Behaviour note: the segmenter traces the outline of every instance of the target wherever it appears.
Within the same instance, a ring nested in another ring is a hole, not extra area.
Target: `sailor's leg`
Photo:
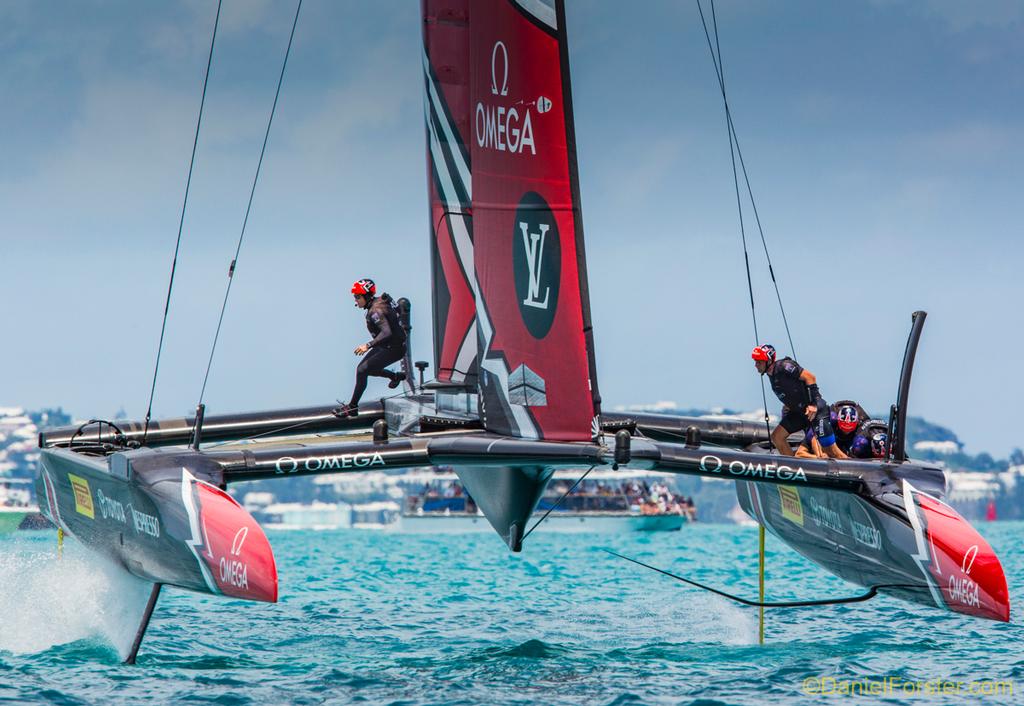
[[[357,367],[356,372],[356,381],[348,407],[353,407],[357,406],[366,388],[368,380],[368,373],[366,367],[367,359],[373,355],[373,350],[371,349]]]
[[[814,420],[815,433],[823,450],[828,457],[836,459],[845,459],[849,457],[837,446],[833,427],[831,423],[830,414],[827,406],[823,406],[818,412]]]
[[[789,434],[784,427],[780,424],[772,431],[771,438],[772,442],[775,447],[782,455],[793,456],[794,452],[789,445],[788,440]]]
[[[365,355],[357,367],[356,374],[356,385],[348,407],[356,407],[366,388],[369,376],[383,377],[387,378],[393,382],[400,381],[399,375],[386,369],[386,367],[400,359],[404,353],[404,348],[393,349],[385,348],[372,348]]]
[[[359,366],[359,370],[365,370],[366,375],[380,377],[384,377],[394,381],[399,374],[391,371],[387,370],[387,366],[399,361],[404,355],[404,347],[396,348],[373,348],[368,352]]]
[[[804,430],[809,426],[809,422],[806,416],[801,412],[784,408],[782,417],[779,424],[771,433],[771,439],[774,446],[782,455],[793,456],[794,452],[788,442],[789,435]]]

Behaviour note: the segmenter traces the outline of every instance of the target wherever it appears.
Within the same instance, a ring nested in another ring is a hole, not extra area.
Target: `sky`
[[[826,399],[854,398],[876,413],[893,403],[912,311],[929,311],[913,381],[909,412],[953,428],[971,451],[1003,456],[1024,441],[1017,415],[1022,399],[1024,260],[1021,222],[1024,151],[1024,4],[1003,1],[721,2],[716,4],[727,91],[799,362],[816,374]],[[76,417],[145,416],[216,3],[65,2],[0,0],[0,405],[61,406]],[[369,275],[386,291],[413,300],[413,357],[431,360],[429,250],[418,2],[304,2],[205,399],[209,414],[330,403],[349,394],[364,325],[347,292],[352,280]],[[749,357],[753,334],[723,108],[695,2],[568,1],[567,18],[584,223],[600,385],[606,408],[672,399],[682,407],[761,408],[761,387]],[[156,417],[188,414],[196,404],[295,8],[293,2],[224,0],[153,409]],[[791,355],[756,230],[746,218],[761,339]]]

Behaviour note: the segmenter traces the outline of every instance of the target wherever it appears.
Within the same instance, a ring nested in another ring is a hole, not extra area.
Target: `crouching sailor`
[[[837,445],[830,417],[830,408],[819,392],[815,376],[789,357],[776,361],[776,352],[773,346],[765,344],[754,348],[752,355],[757,371],[763,375],[768,374],[773,392],[784,405],[781,423],[771,432],[771,439],[776,449],[782,454],[792,456],[794,452],[787,442],[789,434],[805,430],[811,426],[826,456],[839,459],[848,458]]]
[[[850,400],[844,400],[830,405],[831,411],[830,418],[837,446],[850,458],[859,459],[872,458],[870,439],[865,429],[867,424],[872,421],[860,405]],[[796,456],[801,457],[824,458],[825,454],[817,439],[815,431],[812,427],[806,431],[805,438],[796,451]]]
[[[358,411],[358,404],[366,388],[369,376],[389,378],[389,388],[397,388],[406,377],[406,373],[387,370],[387,366],[399,361],[406,355],[406,334],[399,321],[398,311],[393,301],[386,293],[377,298],[375,283],[370,279],[361,279],[354,283],[351,290],[356,307],[364,309],[366,324],[372,340],[357,347],[353,352],[359,356],[366,355],[357,367],[355,385],[350,401],[331,411],[337,417],[354,416]]]

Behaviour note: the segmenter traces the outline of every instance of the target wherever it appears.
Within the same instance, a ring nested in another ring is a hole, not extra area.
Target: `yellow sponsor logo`
[[[71,483],[75,501],[75,508],[77,512],[94,520],[94,505],[88,481],[85,479],[73,474],[68,474],[69,481]]]
[[[798,525],[803,526],[804,522],[801,500],[800,501],[799,491],[795,488],[780,485],[778,486],[783,517]]]

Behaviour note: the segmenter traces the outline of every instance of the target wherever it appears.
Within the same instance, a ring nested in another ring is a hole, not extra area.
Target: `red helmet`
[[[365,278],[357,281],[352,285],[351,293],[354,295],[375,296],[376,287],[372,279]]]
[[[751,357],[755,361],[770,363],[776,362],[776,350],[771,344],[763,344],[753,349]]]
[[[853,405],[843,405],[838,411],[838,426],[841,431],[848,434],[854,431],[857,427],[859,422],[859,418],[857,410]]]

